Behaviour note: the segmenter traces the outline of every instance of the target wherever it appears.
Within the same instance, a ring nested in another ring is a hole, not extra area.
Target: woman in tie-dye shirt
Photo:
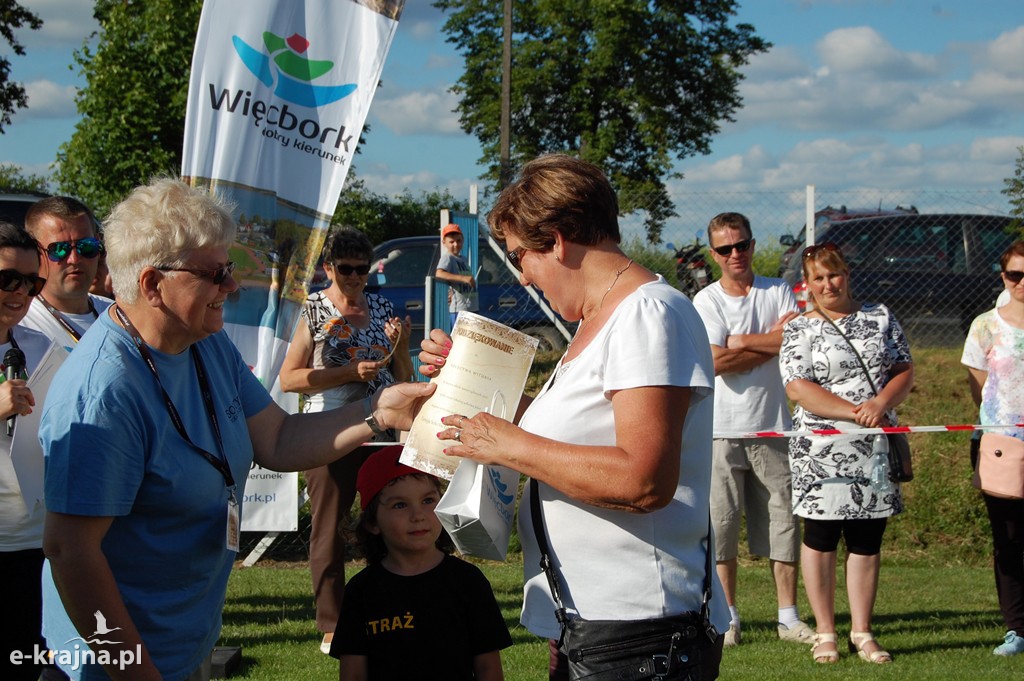
[[[978,316],[972,324],[965,345],[961,362],[967,366],[970,389],[975,402],[980,408],[980,424],[1024,424],[1024,240],[1017,240],[1001,256],[1002,280],[1011,297],[1007,304]],[[1007,629],[1003,643],[994,649],[994,654],[1006,656],[1024,653],[1024,499],[1007,499],[983,494],[993,533],[996,586],[1000,607]],[[1024,440],[1024,428],[996,431]]]

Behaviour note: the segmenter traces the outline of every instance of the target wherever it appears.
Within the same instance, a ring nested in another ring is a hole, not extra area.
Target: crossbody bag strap
[[[556,619],[562,627],[567,620],[566,610],[561,598],[560,588],[558,582],[558,575],[551,559],[539,496],[539,485],[535,478],[530,478],[531,496],[531,519],[539,550],[541,554],[540,565],[546,576],[552,596],[556,605]],[[709,513],[705,562],[705,571],[703,583],[703,592],[700,612],[703,622],[710,622],[710,610],[709,606],[712,595],[711,568],[712,570],[711,545],[712,531],[710,513]]]
[[[867,368],[865,363],[857,350],[848,337],[842,331],[831,317],[823,312],[818,311],[822,316],[834,329],[843,339],[851,349],[865,375],[870,386],[876,397],[878,395],[878,391],[874,382]]]

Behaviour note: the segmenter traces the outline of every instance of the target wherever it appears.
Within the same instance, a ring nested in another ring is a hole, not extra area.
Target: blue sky
[[[1001,189],[1024,142],[1024,14],[1019,0],[748,0],[740,5],[738,20],[752,24],[774,47],[744,69],[744,107],[713,141],[712,154],[680,161],[684,191],[801,191],[807,183],[830,189]],[[479,175],[479,144],[459,130],[454,97],[446,91],[461,74],[461,59],[442,34],[443,15],[426,0],[409,0],[368,119],[373,129],[355,166],[371,190],[387,194],[443,188],[462,198]],[[70,55],[95,26],[91,19],[92,3],[81,0],[20,0],[46,21],[42,31],[19,33],[29,55],[13,58],[13,78],[27,85],[31,107],[18,113],[0,141],[0,161],[20,164],[26,171],[46,175],[60,144],[70,138],[76,118],[73,97],[77,80]]]

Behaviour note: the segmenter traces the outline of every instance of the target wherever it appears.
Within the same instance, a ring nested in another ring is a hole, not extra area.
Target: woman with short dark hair
[[[374,247],[363,232],[350,228],[336,228],[329,234],[323,252],[323,265],[331,286],[308,296],[280,371],[280,381],[283,391],[302,393],[304,413],[319,412],[360,401],[391,384],[412,378],[412,364],[408,344],[411,325],[396,317],[392,303],[379,294],[365,292]],[[373,448],[364,447],[337,461],[304,472],[311,505],[310,564],[315,602],[317,627],[324,635],[319,649],[328,654],[344,592],[346,543],[339,533],[339,525],[347,518],[356,494],[355,482],[358,470]],[[381,441],[397,441],[397,434],[392,432],[374,438]]]

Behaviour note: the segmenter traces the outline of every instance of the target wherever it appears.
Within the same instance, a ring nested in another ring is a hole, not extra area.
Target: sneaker
[[[781,640],[812,645],[814,644],[814,631],[804,621],[797,621],[797,623],[789,627],[783,624],[779,623],[777,627],[778,632],[778,636]]]
[[[730,624],[728,631],[724,634],[724,647],[731,647],[739,645],[741,642],[741,635],[740,628],[736,625]]]
[[[1011,630],[1006,633],[1004,639],[1004,643],[1000,645],[993,650],[993,654],[1003,656],[1011,656],[1024,653],[1024,637],[1019,636],[1015,631]]]

